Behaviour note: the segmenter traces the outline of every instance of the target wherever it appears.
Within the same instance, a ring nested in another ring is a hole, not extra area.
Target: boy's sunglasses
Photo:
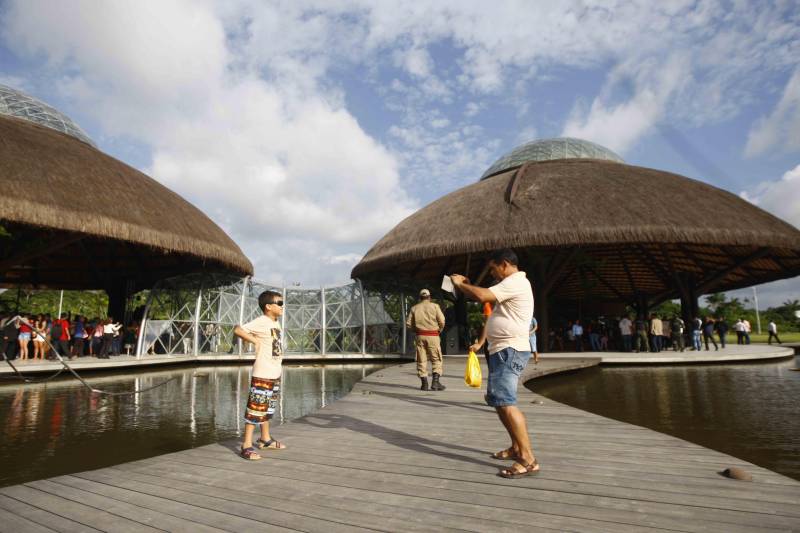
[[[272,302],[272,304],[277,305],[281,307],[285,306],[284,305],[284,301],[281,300],[281,301]]]

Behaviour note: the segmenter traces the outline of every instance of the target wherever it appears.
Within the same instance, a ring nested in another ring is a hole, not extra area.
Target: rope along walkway
[[[420,392],[413,362],[382,370],[361,381],[348,396],[299,420],[273,428],[273,434],[289,446],[283,451],[262,450],[263,460],[249,463],[236,456],[239,442],[229,441],[115,466],[0,489],[0,528],[9,527],[15,531],[100,530],[238,531],[263,526],[274,529],[325,532],[348,531],[616,531],[786,531],[800,528],[800,483],[732,457],[657,432],[601,417],[551,401],[520,388],[520,406],[527,416],[542,473],[513,481],[497,477],[498,469],[510,463],[492,460],[488,455],[507,446],[506,435],[493,411],[484,405],[481,391],[463,385],[464,359],[449,358],[445,361],[444,392]],[[742,467],[754,475],[751,482],[726,479],[717,473],[730,466]]]

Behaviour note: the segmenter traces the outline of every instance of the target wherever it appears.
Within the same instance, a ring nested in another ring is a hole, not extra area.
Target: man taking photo
[[[451,278],[456,288],[468,297],[483,303],[493,304],[494,308],[486,324],[486,336],[489,346],[487,361],[489,372],[486,397],[487,404],[495,408],[498,416],[511,437],[511,447],[492,455],[497,459],[515,459],[514,465],[500,471],[499,475],[508,478],[516,478],[538,473],[539,465],[534,456],[524,415],[516,405],[519,378],[531,356],[531,348],[528,333],[534,310],[532,287],[524,272],[519,270],[517,256],[511,249],[496,251],[491,255],[489,264],[490,274],[499,282],[488,289],[470,284],[463,275],[453,274]],[[482,340],[471,346],[470,350],[476,352],[482,348]]]

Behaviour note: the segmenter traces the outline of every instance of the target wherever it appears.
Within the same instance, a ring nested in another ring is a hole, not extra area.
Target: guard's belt
[[[439,331],[437,330],[418,330],[420,329],[416,330],[416,335],[421,336],[439,336]]]

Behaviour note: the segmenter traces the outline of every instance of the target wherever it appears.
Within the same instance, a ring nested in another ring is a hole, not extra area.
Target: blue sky
[[[62,110],[80,124],[103,150],[140,169],[188,198],[231,234],[256,265],[256,275],[272,283],[332,284],[346,281],[353,265],[378,238],[411,212],[458,187],[474,182],[499,155],[528,140],[566,135],[588,139],[613,149],[630,163],[677,172],[732,191],[800,227],[800,3],[724,1],[608,2],[452,1],[394,3],[347,0],[272,2],[179,0],[120,2],[23,0],[0,3],[0,82],[20,88]],[[796,279],[760,288],[762,306],[800,297],[800,282]]]

